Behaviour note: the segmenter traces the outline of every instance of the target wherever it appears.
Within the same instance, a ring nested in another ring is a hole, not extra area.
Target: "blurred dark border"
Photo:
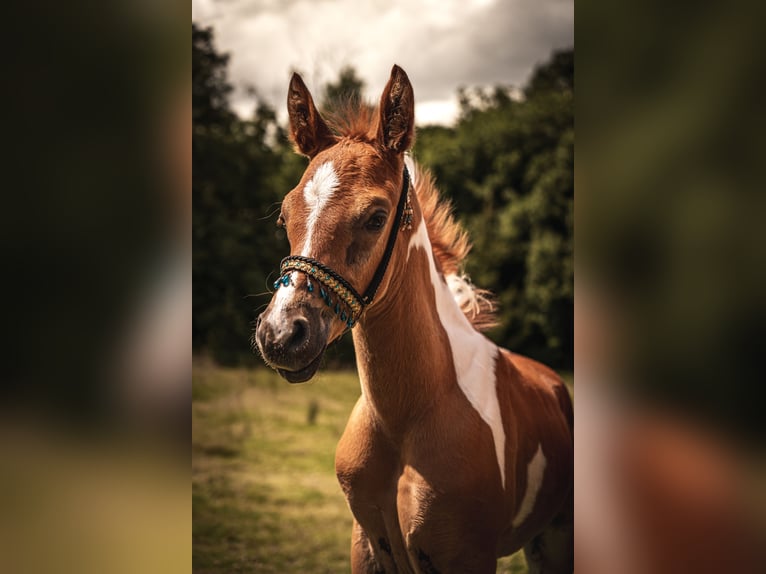
[[[577,263],[587,289],[592,281],[608,293],[612,325],[620,344],[614,358],[631,392],[698,418],[753,445],[764,445],[766,422],[760,408],[766,403],[763,369],[763,345],[766,328],[766,227],[762,222],[766,206],[764,107],[766,56],[762,44],[756,3],[738,2],[727,3],[593,2],[578,6],[576,63],[579,88],[577,100]]]
[[[183,106],[189,84],[188,5],[93,3],[15,5],[8,19],[10,75],[7,84],[2,233],[4,328],[2,363],[3,531],[3,546],[2,571],[100,572],[132,555],[147,558],[140,571],[189,571],[188,425],[188,401],[181,394],[138,424],[119,395],[113,357],[155,278],[170,267],[161,253],[174,252],[184,224],[180,173],[171,168],[172,112]],[[764,401],[762,362],[766,308],[764,196],[764,59],[758,3],[598,2],[577,5],[577,266],[576,301],[590,301],[574,322],[584,325],[584,355],[576,350],[575,371],[581,413],[588,381],[609,380],[608,392],[598,386],[595,403],[619,389],[622,407],[667,421],[645,433],[647,422],[637,423],[634,438],[649,458],[635,468],[633,493],[651,483],[638,472],[676,462],[682,470],[655,482],[656,492],[687,493],[693,477],[710,477],[723,468],[731,470],[694,505],[703,515],[677,513],[679,532],[694,524],[726,524],[733,533],[747,523],[735,509],[762,510],[763,459]],[[690,547],[712,570],[728,539],[711,529]],[[93,561],[92,533],[119,524],[114,540],[103,561]],[[135,536],[160,518],[168,518],[167,530],[150,530],[170,553],[157,554],[157,545],[137,546]],[[747,547],[731,555],[744,560],[734,572],[759,571]],[[660,460],[651,456],[680,433],[687,438]],[[51,532],[71,532],[64,549],[45,544]],[[642,498],[646,510],[680,498],[675,496]],[[702,450],[707,463],[695,468],[685,455]],[[135,511],[125,521],[125,507],[106,505],[116,495]],[[599,492],[587,502],[586,512],[605,497]],[[578,545],[588,537],[585,527],[578,529]],[[744,528],[740,541],[761,530]],[[587,428],[588,417],[577,417],[580,430]],[[596,440],[580,446],[599,452]],[[596,478],[586,474],[576,489]],[[54,502],[78,500],[74,508]]]

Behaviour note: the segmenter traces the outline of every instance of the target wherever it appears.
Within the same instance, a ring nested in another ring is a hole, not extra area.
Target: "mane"
[[[331,130],[338,136],[368,143],[372,143],[376,136],[379,123],[378,108],[360,101],[356,98],[348,97],[336,103],[332,110],[322,113]]]
[[[426,224],[432,247],[433,256],[444,275],[452,295],[475,329],[485,331],[497,325],[494,296],[490,291],[476,287],[463,271],[464,262],[471,248],[471,244],[466,230],[454,219],[451,201],[441,198],[430,172],[417,164],[408,156],[406,162],[410,171],[415,190]],[[331,111],[325,113],[328,125],[338,136],[364,142],[373,143],[378,130],[378,108],[352,98],[343,100]]]
[[[453,216],[453,207],[450,201],[441,197],[430,172],[408,158],[406,162],[411,173],[417,198],[426,224],[434,258],[444,275],[449,288],[454,298],[475,329],[485,331],[497,325],[494,296],[490,291],[476,287],[463,271],[464,263],[471,248],[471,244],[467,232]]]

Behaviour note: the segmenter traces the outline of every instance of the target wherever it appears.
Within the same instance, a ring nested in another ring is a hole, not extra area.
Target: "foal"
[[[562,380],[547,367],[494,345],[476,329],[488,321],[486,300],[458,272],[468,248],[467,238],[439,198],[430,178],[404,155],[414,141],[414,95],[408,76],[395,65],[375,113],[363,107],[330,127],[319,114],[302,79],[294,74],[288,92],[290,130],[296,149],[312,160],[297,187],[285,196],[279,221],[287,231],[292,256],[283,260],[276,293],[258,321],[255,340],[265,361],[291,383],[307,381],[315,374],[327,345],[352,328],[362,391],[336,451],[336,473],[354,517],[350,563],[353,573],[494,573],[497,558],[524,548],[531,572],[571,572],[573,556],[572,505],[572,404]]]

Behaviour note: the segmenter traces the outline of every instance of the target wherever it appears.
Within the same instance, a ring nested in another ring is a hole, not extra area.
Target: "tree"
[[[193,109],[192,120],[195,126],[227,125],[233,122],[235,117],[229,106],[228,97],[233,89],[227,80],[227,66],[229,57],[225,54],[218,54],[214,48],[212,28],[200,28],[192,22],[192,87]]]
[[[537,94],[548,92],[553,92],[562,93],[567,91],[574,92],[574,53],[572,49],[568,49],[554,52],[550,60],[544,64],[536,67],[530,80],[524,91],[527,98],[533,97]]]
[[[259,103],[252,118],[247,120],[240,119],[231,111],[228,100],[231,88],[227,80],[227,56],[216,53],[211,29],[199,29],[193,23],[193,119],[194,127],[192,148],[194,209],[193,214],[193,348],[196,353],[206,352],[222,364],[252,363],[258,360],[250,348],[249,338],[258,305],[268,301],[268,280],[276,270],[280,254],[287,248],[283,233],[273,224],[283,195],[299,180],[304,161],[291,152],[283,128],[278,127],[274,110],[264,102]]]

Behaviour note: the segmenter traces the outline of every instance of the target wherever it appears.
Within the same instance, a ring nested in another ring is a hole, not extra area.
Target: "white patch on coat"
[[[326,162],[318,167],[311,180],[304,187],[303,193],[306,204],[309,209],[309,214],[307,218],[307,222],[306,237],[304,245],[301,251],[302,255],[308,257],[312,255],[311,250],[314,237],[316,230],[316,225],[319,220],[322,211],[338,187],[339,183],[338,175],[334,169],[332,162]]]
[[[404,163],[407,168],[408,172],[410,175],[410,181],[414,189],[416,182],[416,177],[417,173],[415,163],[413,159],[409,153],[404,155]]]
[[[517,512],[512,522],[512,527],[517,527],[521,525],[532,512],[536,501],[537,495],[541,487],[545,468],[547,462],[540,444],[538,448],[528,465],[527,472],[527,483],[524,496]]]
[[[492,433],[503,488],[505,488],[505,436],[497,393],[495,367],[499,348],[473,328],[460,307],[449,287],[436,270],[425,221],[421,219],[417,231],[411,238],[408,249],[408,258],[412,248],[420,248],[425,251],[429,265],[431,279],[434,289],[437,308],[440,319],[449,339],[458,383],[461,389],[473,407],[489,426]]]
[[[279,287],[274,295],[274,306],[271,311],[273,315],[280,318],[295,297],[295,283],[298,279],[298,272],[293,270],[290,274],[290,282],[286,285],[280,284]],[[280,321],[280,326],[286,326],[287,321]]]

